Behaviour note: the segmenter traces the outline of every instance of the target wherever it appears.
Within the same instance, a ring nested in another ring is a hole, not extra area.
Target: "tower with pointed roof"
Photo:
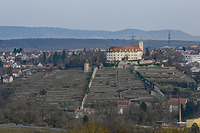
[[[89,62],[87,58],[84,64],[84,72],[89,72]]]

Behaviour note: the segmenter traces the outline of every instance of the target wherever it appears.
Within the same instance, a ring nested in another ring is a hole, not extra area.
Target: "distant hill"
[[[130,40],[120,39],[75,39],[71,38],[67,39],[63,39],[47,38],[48,39],[43,38],[39,38],[37,39],[18,39],[4,40],[0,40],[0,51],[5,50],[9,50],[12,48],[23,48],[27,50],[58,50],[67,49],[86,48],[93,48],[97,47],[100,48],[104,48],[106,49],[112,46],[129,46],[131,45],[131,41]],[[168,46],[168,41],[166,40],[144,40],[144,47],[152,48],[156,48],[161,47]],[[170,46],[180,46],[180,47],[184,46],[199,45],[200,43],[200,41],[184,41],[172,40]],[[135,40],[135,45],[138,45],[138,40]]]
[[[0,39],[4,40],[7,39],[12,39],[33,38],[69,38],[90,39],[130,39],[130,37],[133,32],[136,37],[136,39],[140,39],[141,38],[147,40],[147,39],[156,40],[167,40],[168,36],[168,30],[157,30],[145,31],[137,29],[126,29],[117,31],[113,31],[93,30],[75,30],[63,28],[49,27],[30,27],[10,26],[0,26]],[[171,30],[171,36],[172,40],[189,40],[200,41],[200,36],[193,36],[187,33],[183,32],[179,30]]]

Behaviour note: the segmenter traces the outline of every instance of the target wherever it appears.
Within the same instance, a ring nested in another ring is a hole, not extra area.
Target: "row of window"
[[[124,51],[137,51],[137,49],[126,49],[128,50],[124,49]],[[121,52],[123,50],[120,49],[119,51]],[[117,51],[115,48],[114,51]],[[112,49],[109,50],[112,51]]]
[[[118,59],[122,59],[124,57],[116,57],[118,58],[112,57],[108,57],[108,61],[110,59],[115,59],[113,60]],[[128,57],[128,59],[137,60],[137,57]]]
[[[137,53],[137,51],[135,52],[123,52],[126,53]],[[117,53],[124,53],[122,52],[114,52]],[[114,53],[112,52],[107,52],[110,53]]]
[[[134,54],[132,54],[127,55],[130,56],[137,56],[137,54],[132,55]],[[106,55],[109,56],[115,56],[115,53],[114,55],[110,54]],[[120,56],[120,54],[116,55],[119,56]],[[122,53],[121,56],[123,56]]]

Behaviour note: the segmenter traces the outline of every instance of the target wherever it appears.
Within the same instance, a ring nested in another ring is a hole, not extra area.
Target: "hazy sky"
[[[117,30],[129,28],[136,29],[149,30],[172,29],[178,29],[193,35],[200,35],[200,0],[0,0],[0,26],[26,26],[39,27],[43,26],[54,27],[59,27],[75,29],[102,30]]]

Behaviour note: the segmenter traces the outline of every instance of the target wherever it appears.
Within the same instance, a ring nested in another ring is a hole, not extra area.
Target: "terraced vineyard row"
[[[159,89],[163,90],[167,90],[167,91],[171,90],[171,91],[175,88],[177,88],[181,90],[190,90],[194,88],[195,83],[194,79],[193,79],[185,74],[179,71],[172,67],[168,67],[152,66],[139,66],[141,67],[137,67],[136,70],[141,76],[154,84],[158,86]]]
[[[56,108],[68,110],[68,111],[72,111],[81,105],[82,100],[85,94],[88,83],[88,79],[90,78],[90,73],[87,73],[87,74],[80,70],[67,70],[63,71],[55,71],[48,73],[50,72],[40,72],[33,75],[26,80],[25,80],[21,86],[17,88],[15,93],[12,99],[14,101],[12,102],[18,101],[22,101],[27,102],[25,101],[31,100],[35,102],[37,102],[38,106],[41,106],[47,109]]]
[[[153,98],[149,94],[145,88],[143,83],[129,70],[131,69],[119,68],[102,68],[97,71],[95,78],[89,91],[89,93],[86,100],[86,106],[88,107],[99,104],[109,104],[113,103],[116,104],[119,99],[126,100],[135,99],[139,100],[138,99],[143,100]]]

